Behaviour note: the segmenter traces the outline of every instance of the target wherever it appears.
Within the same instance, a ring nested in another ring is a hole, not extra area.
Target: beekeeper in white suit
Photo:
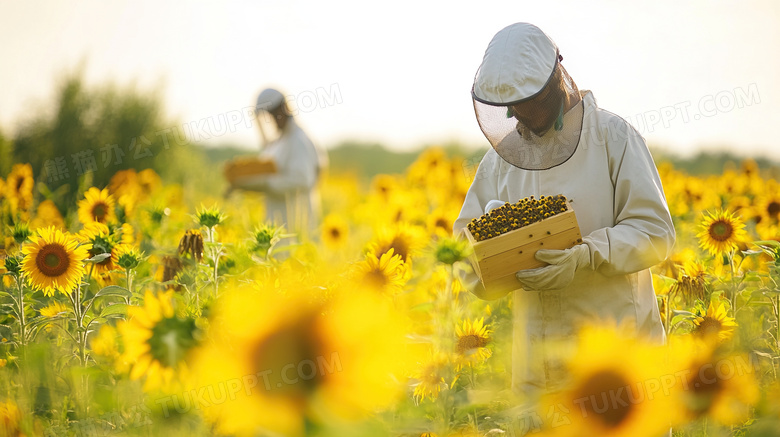
[[[273,174],[242,177],[234,181],[233,187],[265,192],[266,219],[284,227],[289,231],[306,234],[310,233],[317,227],[320,214],[320,198],[318,190],[318,182],[321,175],[328,165],[328,159],[325,151],[317,147],[296,122],[282,93],[275,89],[269,88],[262,91],[257,98],[256,109],[257,120],[263,142],[260,158],[273,161],[277,170]],[[270,133],[268,124],[264,125],[263,118],[268,119],[272,120],[271,128],[275,131]]]
[[[524,197],[563,194],[572,202],[584,242],[566,250],[540,250],[535,257],[549,266],[517,272],[517,290],[513,291],[514,330],[513,361],[513,391],[523,394],[553,389],[566,376],[562,365],[545,345],[557,339],[575,337],[579,325],[594,321],[617,322],[630,327],[637,335],[661,343],[665,337],[653,288],[650,267],[662,261],[669,255],[675,240],[675,232],[657,171],[644,139],[623,119],[598,107],[591,91],[579,91],[561,63],[562,58],[555,43],[537,27],[526,23],[515,23],[498,32],[489,44],[474,81],[472,95],[477,119],[482,130],[493,147],[483,157],[453,228],[457,235],[472,219],[483,215],[490,200],[513,203]],[[507,291],[484,289],[476,276],[471,272],[464,280],[474,293],[487,300],[502,297]]]

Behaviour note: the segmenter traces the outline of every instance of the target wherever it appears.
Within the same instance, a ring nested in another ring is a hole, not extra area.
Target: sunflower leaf
[[[102,253],[96,255],[89,259],[85,260],[85,262],[96,263],[96,264],[104,261],[112,255],[109,253]]]
[[[682,310],[672,310],[672,312],[675,317],[678,316],[683,316],[692,317],[696,316],[691,312]]]
[[[115,285],[110,285],[103,288],[96,293],[93,299],[98,297],[107,296],[119,296],[128,298],[132,296],[131,292],[125,288]]]
[[[99,317],[102,318],[107,317],[113,315],[126,315],[127,313],[128,305],[121,303],[118,303],[109,305],[102,309]]]
[[[425,302],[414,306],[410,308],[410,311],[417,311],[430,312],[434,309],[434,305],[433,302]]]

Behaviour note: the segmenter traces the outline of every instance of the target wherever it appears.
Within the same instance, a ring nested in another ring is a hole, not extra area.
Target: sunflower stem
[[[735,273],[734,261],[735,249],[732,249],[728,255],[729,264],[731,273],[730,284],[731,294],[730,292],[732,310],[734,319],[736,320],[738,308],[737,309],[738,291],[738,286],[736,282]]]
[[[473,424],[476,432],[478,433],[479,432],[479,428],[477,416],[477,406],[473,404]],[[470,382],[471,388],[472,390],[476,390],[474,369],[472,365],[469,365],[470,373]]]
[[[776,320],[776,336],[775,341],[776,345],[776,349],[780,351],[780,293],[772,299]]]
[[[16,279],[19,292],[19,298],[18,302],[19,310],[20,331],[20,335],[19,344],[23,347],[26,343],[26,318],[24,304],[24,293],[21,276],[17,274]]]
[[[671,327],[670,312],[671,314],[670,306],[671,304],[670,293],[667,293],[662,299],[665,305],[665,322],[666,326],[665,326],[667,337],[667,342],[669,343],[671,332]]]
[[[132,282],[132,269],[127,269],[126,272],[126,283],[127,289],[130,293],[130,297],[126,297],[124,300],[127,305],[130,305],[130,299],[131,299],[133,295]]]

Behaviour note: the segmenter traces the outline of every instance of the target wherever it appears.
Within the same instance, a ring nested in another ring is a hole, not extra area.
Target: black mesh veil
[[[473,102],[477,119],[482,131],[495,150],[504,160],[517,167],[528,170],[543,170],[558,166],[568,160],[576,151],[582,130],[583,108],[579,92],[576,86],[560,63],[556,63],[556,67],[544,88],[529,98],[507,104],[495,104],[474,98]],[[569,96],[570,108],[565,111],[566,96]]]

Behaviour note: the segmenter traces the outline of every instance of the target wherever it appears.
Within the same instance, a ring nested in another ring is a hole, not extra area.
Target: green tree
[[[58,192],[53,198],[63,212],[74,207],[84,188],[92,185],[102,188],[107,186],[113,174],[120,170],[152,168],[159,172],[170,162],[175,162],[173,154],[166,149],[161,131],[175,125],[164,119],[163,105],[158,92],[141,92],[131,87],[121,88],[111,85],[89,88],[85,84],[80,73],[65,76],[57,90],[51,106],[43,108],[31,118],[21,123],[12,144],[14,162],[27,162],[32,165],[35,179],[44,185],[41,193]]]

